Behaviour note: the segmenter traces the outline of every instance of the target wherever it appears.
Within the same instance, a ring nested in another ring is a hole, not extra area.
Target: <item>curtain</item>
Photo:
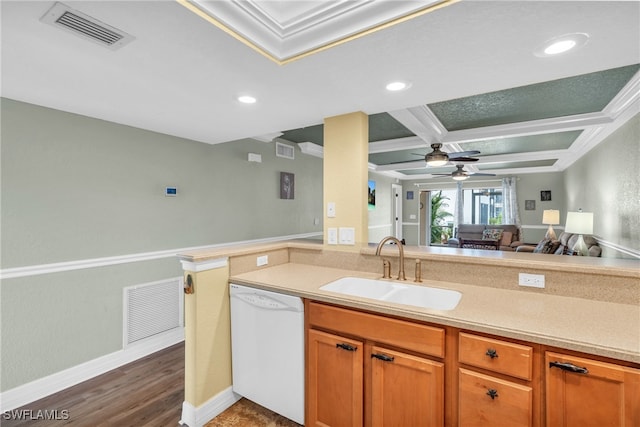
[[[457,186],[455,206],[454,219],[454,237],[457,237],[457,231],[459,225],[464,223],[464,215],[463,190],[462,185],[464,184],[460,181],[458,181]]]
[[[516,184],[517,178],[513,177],[507,177],[502,179],[503,216],[503,224],[515,224],[520,230],[520,239],[522,239],[521,223],[518,208],[516,189]]]

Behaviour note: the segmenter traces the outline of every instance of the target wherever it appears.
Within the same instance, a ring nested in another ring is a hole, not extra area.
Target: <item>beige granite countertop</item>
[[[640,306],[590,300],[584,299],[446,282],[424,280],[420,285],[459,290],[463,298],[455,309],[448,311],[433,310],[339,294],[320,290],[321,286],[342,277],[353,276],[368,278],[380,278],[379,274],[369,273],[303,264],[288,263],[232,276],[230,282],[281,292],[315,300],[445,325],[553,346],[632,362],[640,363]]]

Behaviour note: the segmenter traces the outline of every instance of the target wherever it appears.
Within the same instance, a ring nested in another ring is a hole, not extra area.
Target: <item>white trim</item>
[[[640,251],[629,248],[624,247],[612,242],[605,241],[596,236],[593,236],[601,247],[606,247],[614,250],[637,259],[640,259]]]
[[[302,153],[305,154],[320,158],[323,158],[323,146],[318,145],[311,142],[300,142],[302,143],[298,143],[298,145]]]
[[[184,341],[184,328],[177,328],[171,331],[152,337],[129,346],[125,349],[111,353],[44,377],[0,393],[0,413],[20,407],[95,377],[180,342]]]
[[[191,427],[201,427],[238,401],[242,397],[233,392],[231,386],[214,396],[206,402],[196,408],[188,402],[184,400],[182,407],[182,415],[179,424]]]
[[[117,256],[78,260],[47,264],[34,265],[10,268],[0,270],[0,279],[8,279],[31,276],[53,273],[70,271],[138,262],[176,257],[180,253],[195,250],[219,248],[237,245],[259,243],[312,237],[320,235],[322,233],[315,232],[310,233],[233,242],[200,246],[166,250],[153,252],[137,253]]]
[[[208,260],[197,262],[188,261],[184,260],[180,260],[182,267],[184,271],[199,272],[221,268],[228,266],[228,257],[218,258],[219,259]]]

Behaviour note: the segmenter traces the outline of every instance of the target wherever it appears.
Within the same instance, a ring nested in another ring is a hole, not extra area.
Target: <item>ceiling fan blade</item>
[[[466,157],[456,157],[458,158],[450,159],[451,162],[475,162],[479,160],[478,158]]]
[[[436,174],[430,174],[433,176],[443,176],[450,177],[451,175],[451,173],[445,174],[438,173]]]
[[[471,173],[468,175],[473,176],[496,176],[496,174],[484,173]]]
[[[392,162],[386,164],[413,164],[420,161],[421,160],[408,160],[410,161],[406,161]]]
[[[461,157],[468,157],[468,156],[480,154],[480,151],[474,150],[470,151],[466,151],[458,152],[447,153],[448,157],[451,159],[455,159]]]

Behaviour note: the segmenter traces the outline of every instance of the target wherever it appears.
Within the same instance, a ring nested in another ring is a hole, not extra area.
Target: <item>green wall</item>
[[[274,144],[250,139],[215,145],[210,145],[6,99],[1,99],[1,268],[6,269],[113,256],[122,256],[255,239],[322,232],[322,160],[302,154],[296,146],[295,161],[276,157]],[[2,280],[0,291],[1,327],[2,391],[119,350],[122,346],[122,289],[127,286],[181,276],[180,264],[175,257],[157,260]],[[295,200],[279,200],[280,171],[295,173]],[[165,186],[178,186],[178,197],[164,197]],[[247,162],[248,152],[262,154],[262,163]]]

